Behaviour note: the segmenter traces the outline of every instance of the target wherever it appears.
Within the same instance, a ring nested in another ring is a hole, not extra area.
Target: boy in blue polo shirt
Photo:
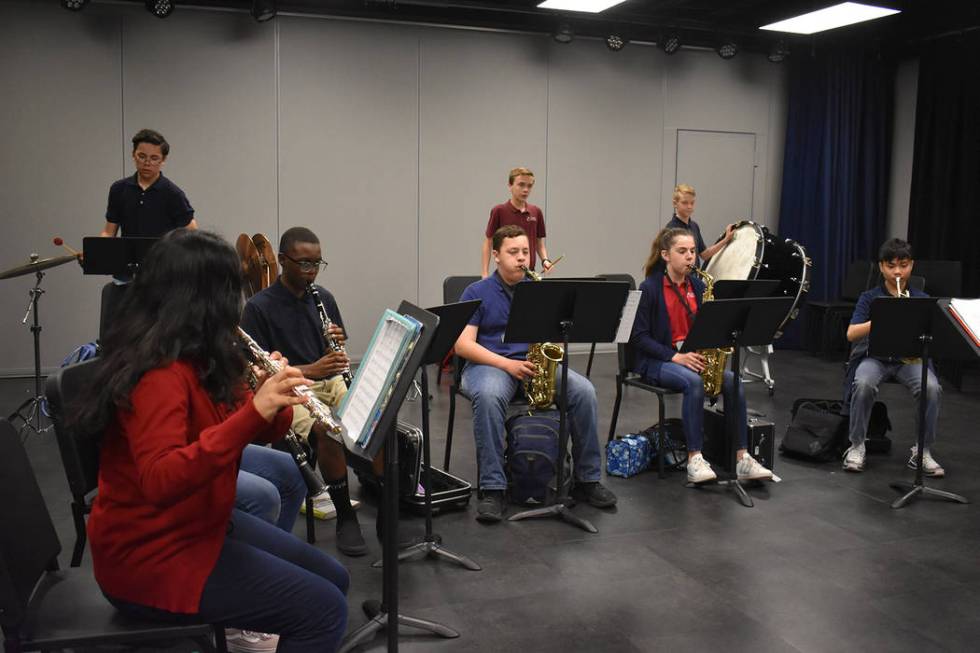
[[[503,468],[506,412],[508,404],[520,387],[522,381],[535,373],[535,367],[526,360],[528,343],[503,343],[515,285],[524,280],[530,252],[527,235],[519,225],[508,225],[498,229],[492,237],[492,255],[497,264],[496,272],[466,288],[461,301],[479,299],[483,301],[455,343],[455,352],[468,361],[462,376],[462,389],[472,401],[480,490],[477,519],[483,522],[498,522],[503,518],[507,483]],[[575,479],[574,496],[597,507],[610,507],[616,504],[616,496],[601,484],[601,456],[597,436],[597,402],[594,388],[588,380],[569,369],[567,395]]]
[[[889,379],[894,379],[906,386],[917,400],[921,389],[921,361],[905,362],[899,359],[879,359],[868,355],[871,305],[877,297],[898,297],[897,279],[900,283],[903,293],[907,290],[912,297],[927,297],[926,293],[908,287],[914,263],[910,243],[893,237],[880,247],[878,258],[883,284],[862,293],[858,300],[846,334],[848,341],[853,343],[847,373],[845,401],[850,406],[849,435],[851,445],[844,454],[843,470],[860,473],[865,467],[865,442],[871,411],[877,396],[880,383]],[[944,470],[932,456],[929,447],[935,441],[941,394],[941,386],[931,368],[928,372],[928,386],[926,402],[925,449],[923,453],[923,473],[932,477],[944,477]],[[908,467],[915,470],[917,449],[913,445]],[[918,411],[915,411],[916,429],[918,433]]]

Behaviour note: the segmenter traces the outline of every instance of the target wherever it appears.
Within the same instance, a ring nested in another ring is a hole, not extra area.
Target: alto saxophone
[[[728,357],[734,352],[734,348],[715,348],[711,349],[700,350],[697,352],[705,358],[705,366],[701,373],[703,379],[704,389],[707,396],[716,397],[721,393],[724,373]],[[690,268],[691,272],[697,275],[705,283],[706,287],[702,297],[702,303],[714,300],[713,293],[714,278],[706,272],[700,269],[695,265]]]
[[[331,335],[329,330],[332,324],[323,304],[315,285],[311,281],[306,288],[313,298],[316,305],[322,326],[322,331],[323,337],[329,349],[334,352],[338,352],[342,353],[346,356],[345,347],[336,338]],[[350,388],[353,380],[353,376],[349,364],[341,372],[342,377],[346,386]]]
[[[293,429],[289,427],[283,439],[289,453],[297,466],[308,489],[308,496],[312,497],[322,493],[327,490],[327,486],[312,466],[306,448],[301,439]],[[264,353],[245,332],[241,331],[244,336],[243,341],[248,345],[250,357],[254,362],[267,371],[272,368],[264,365],[263,361],[256,356],[256,351]],[[250,370],[249,375],[249,384],[254,391],[257,384],[257,378]],[[255,350],[248,342],[255,344]],[[270,358],[269,363],[275,363]]]
[[[546,409],[554,403],[557,379],[557,367],[564,357],[564,347],[555,343],[545,342],[529,344],[526,360],[535,366],[536,374],[523,381],[523,387],[529,406],[529,411]],[[541,281],[541,276],[524,266],[525,273],[534,281]]]

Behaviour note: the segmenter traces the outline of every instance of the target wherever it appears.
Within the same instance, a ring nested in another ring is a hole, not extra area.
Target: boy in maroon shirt
[[[489,274],[489,263],[492,246],[491,241],[494,233],[501,227],[507,225],[516,225],[521,227],[527,235],[530,248],[529,269],[535,270],[536,255],[541,257],[543,270],[547,271],[552,263],[548,257],[544,241],[546,235],[543,212],[538,206],[528,203],[527,199],[533,187],[535,181],[533,172],[527,168],[517,167],[510,170],[508,182],[511,197],[507,202],[494,206],[491,210],[481,254],[481,277],[486,278]]]

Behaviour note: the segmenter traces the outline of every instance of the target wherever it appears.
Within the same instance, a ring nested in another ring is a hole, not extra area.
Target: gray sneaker
[[[687,465],[687,483],[698,484],[713,481],[717,478],[716,474],[712,469],[709,463],[704,458],[702,454],[698,453],[689,459]]]
[[[845,452],[843,460],[843,470],[851,472],[862,472],[865,468],[866,449],[864,441],[858,445],[851,445]]]

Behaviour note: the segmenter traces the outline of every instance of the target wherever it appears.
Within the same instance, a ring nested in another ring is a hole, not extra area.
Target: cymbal
[[[262,289],[261,281],[262,279],[262,271],[259,257],[259,253],[250,237],[243,232],[238,238],[236,244],[236,249],[241,260],[244,280],[244,292],[247,299]]]
[[[276,252],[272,244],[264,234],[256,233],[252,239],[260,256],[260,262],[262,266],[262,288],[268,287],[273,284],[278,276],[278,266]]]
[[[78,259],[75,255],[62,255],[64,256],[37,259],[25,264],[0,272],[0,280],[31,274],[43,270],[52,268]]]

